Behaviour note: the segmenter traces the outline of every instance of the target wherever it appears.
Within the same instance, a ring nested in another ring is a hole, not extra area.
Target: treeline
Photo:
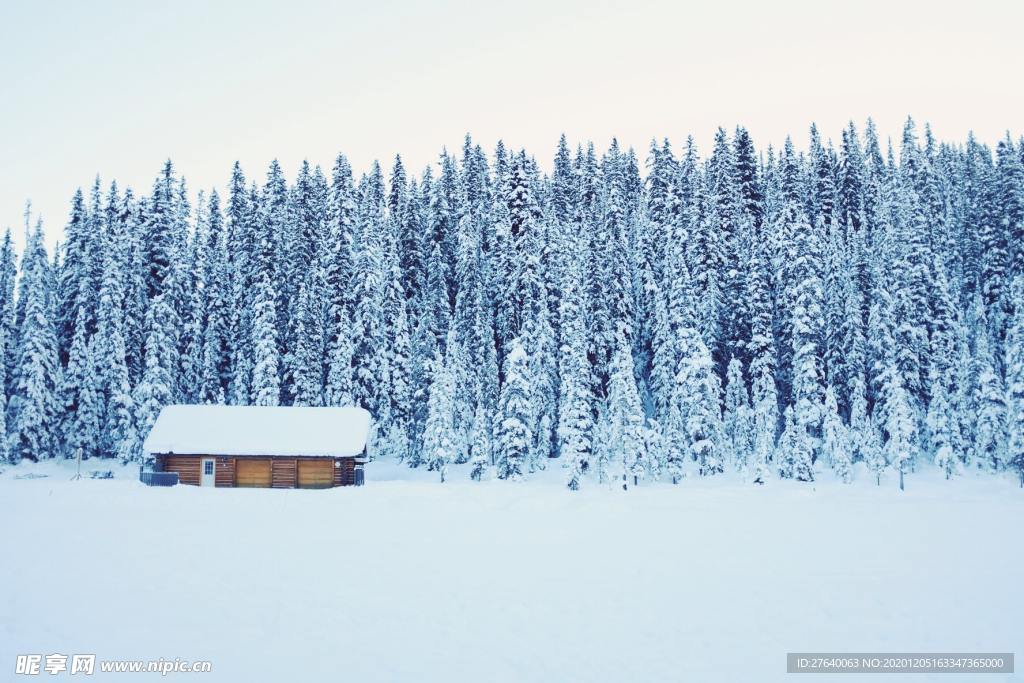
[[[147,196],[99,182],[74,196],[63,242],[50,258],[39,222],[29,231],[19,271],[9,233],[0,252],[0,326],[3,380],[0,447],[11,461],[64,457],[142,459],[141,442],[162,406],[180,402],[273,405],[362,405],[376,417],[376,452],[445,474],[449,463],[469,462],[472,477],[518,478],[543,467],[563,466],[570,489],[590,479],[634,483],[739,469],[754,483],[776,476],[809,481],[827,467],[847,482],[861,460],[874,478],[933,462],[950,477],[968,468],[1024,471],[1024,143],[1007,136],[992,149],[970,137],[962,144],[940,143],[908,121],[896,148],[882,145],[870,120],[862,136],[850,123],[837,148],[811,128],[808,148],[756,149],[746,130],[719,131],[706,158],[688,140],[681,150],[653,142],[644,162],[614,141],[600,156],[592,144],[571,150],[562,137],[549,175],[525,152],[498,147],[489,156],[467,136],[463,149],[413,177],[396,157],[387,178],[379,163],[357,179],[343,155],[328,172],[304,162],[292,184],[275,160],[258,182],[250,182],[236,162],[224,195],[199,192],[196,202],[168,160]]]

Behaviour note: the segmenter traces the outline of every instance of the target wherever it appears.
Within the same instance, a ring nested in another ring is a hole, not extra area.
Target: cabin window
[[[214,472],[214,464],[212,460],[208,460],[204,462],[204,475],[212,475]]]

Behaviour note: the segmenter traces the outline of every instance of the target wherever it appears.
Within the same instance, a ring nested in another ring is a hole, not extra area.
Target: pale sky
[[[467,130],[490,152],[498,138],[534,153],[546,167],[563,130],[572,142],[591,139],[603,150],[613,135],[645,156],[650,137],[669,137],[678,148],[691,132],[705,152],[717,126],[746,125],[760,149],[791,134],[803,148],[811,121],[836,141],[845,122],[873,116],[883,135],[898,135],[906,115],[931,123],[938,138],[962,140],[971,128],[983,141],[996,142],[1009,128],[1017,137],[1024,127],[1024,50],[1021,46],[1024,4],[1018,0],[956,2],[728,0],[701,3],[632,1],[370,2],[55,2],[4,0],[0,6],[0,228],[11,226],[20,238],[25,199],[42,213],[51,245],[62,233],[74,188],[90,186],[96,174],[147,194],[164,159],[171,158],[194,190],[225,186],[233,161],[240,160],[248,177],[263,180],[269,160],[278,157],[291,181],[303,157],[328,169],[337,151],[346,152],[358,173],[378,157],[387,169],[397,151],[416,174],[444,148],[458,149]]]

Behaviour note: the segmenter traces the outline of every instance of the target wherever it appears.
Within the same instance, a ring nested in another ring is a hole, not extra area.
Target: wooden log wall
[[[297,459],[275,458],[272,463],[272,488],[294,488],[297,483]]]
[[[354,467],[355,463],[353,458],[340,458],[341,467],[335,467],[334,472],[334,486],[342,486],[354,484]]]
[[[168,455],[158,457],[162,471],[178,473],[180,484],[201,485],[202,458],[215,457],[215,487],[236,487],[236,466],[237,458],[231,457],[195,455]],[[297,458],[272,458],[271,488],[294,488],[298,486]],[[337,458],[330,461],[333,469],[333,487],[351,485],[355,484],[355,458]]]
[[[199,486],[201,482],[201,462],[199,456],[164,456],[163,469],[168,472],[177,472],[179,475],[179,483]]]
[[[215,460],[215,486],[220,487],[235,487],[235,458],[217,457]]]

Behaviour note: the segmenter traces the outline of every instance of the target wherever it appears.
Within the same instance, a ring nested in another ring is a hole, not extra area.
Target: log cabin
[[[181,484],[218,487],[321,488],[362,484],[371,414],[361,408],[311,407],[270,407],[203,405],[173,405],[163,408],[144,443],[144,451],[152,458],[155,471],[177,472]]]

